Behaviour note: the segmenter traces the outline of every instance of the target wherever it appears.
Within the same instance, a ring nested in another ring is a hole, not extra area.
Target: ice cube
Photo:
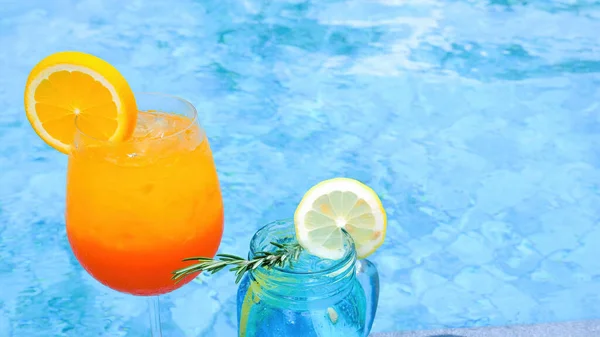
[[[142,111],[139,112],[136,127],[133,136],[133,140],[163,138],[177,131],[176,118],[171,118],[167,115],[159,112]]]

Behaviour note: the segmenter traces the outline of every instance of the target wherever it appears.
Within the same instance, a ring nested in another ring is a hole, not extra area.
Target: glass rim
[[[190,129],[197,122],[198,116],[197,110],[193,104],[187,100],[178,96],[157,92],[134,92],[134,99],[140,96],[159,97],[177,101],[182,103],[189,108],[193,115],[190,121],[186,126],[175,132],[164,137],[153,137],[145,139],[135,140],[128,140],[122,141],[131,144],[153,141],[167,140],[179,135]],[[80,116],[76,115],[74,120],[75,132],[76,133],[98,142],[108,144],[118,144],[122,142],[118,142],[107,139],[100,139],[90,135],[80,128],[78,121]],[[136,117],[136,126],[137,124],[137,115]],[[137,100],[136,102],[136,108],[137,106]]]
[[[344,267],[352,258],[357,259],[356,254],[356,250],[354,241],[349,233],[344,229],[342,229],[343,236],[349,248],[345,251],[343,256],[339,259],[335,260],[336,262],[327,268],[322,270],[314,271],[295,271],[275,266],[270,269],[283,273],[293,275],[316,276],[329,274]],[[260,236],[264,232],[268,233],[271,228],[278,224],[290,224],[294,225],[294,218],[286,218],[283,219],[272,221],[259,228],[253,236],[250,242],[250,254],[255,255],[257,250],[261,248],[256,246]],[[293,231],[294,235],[296,234],[294,229]]]

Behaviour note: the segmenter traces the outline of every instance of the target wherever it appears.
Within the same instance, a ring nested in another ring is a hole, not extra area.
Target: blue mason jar
[[[237,294],[238,336],[243,337],[364,337],[369,335],[376,311],[379,293],[379,278],[375,266],[367,260],[357,260],[353,241],[349,234],[344,231],[344,255],[342,259],[336,260],[321,259],[303,251],[295,262],[282,268],[265,269],[261,267],[248,272],[241,281]],[[284,220],[271,223],[260,229],[253,237],[250,246],[249,259],[253,258],[256,252],[274,250],[271,242],[284,243],[296,242],[293,220]]]

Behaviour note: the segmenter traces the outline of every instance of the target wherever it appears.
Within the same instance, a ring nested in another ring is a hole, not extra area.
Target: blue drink
[[[377,272],[374,265],[365,260],[357,262],[353,241],[348,234],[344,232],[344,257],[339,260],[322,259],[303,251],[291,267],[288,263],[284,268],[274,268],[270,269],[258,268],[246,274],[238,289],[237,300],[238,327],[239,337],[297,337],[360,337],[367,336],[371,328],[377,305],[379,289]],[[271,242],[283,243],[296,243],[293,221],[277,221],[265,226],[254,235],[250,247],[250,259],[257,251],[271,251],[275,249]]]

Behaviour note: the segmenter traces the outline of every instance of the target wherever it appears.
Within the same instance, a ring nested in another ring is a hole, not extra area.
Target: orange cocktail
[[[192,263],[181,261],[191,256],[214,257],[220,243],[223,231],[223,204],[213,157],[204,131],[198,123],[196,109],[185,100],[162,94],[134,94],[125,79],[115,67],[96,56],[76,51],[64,51],[49,55],[36,64],[27,78],[24,95],[25,112],[34,132],[51,147],[69,156],[67,179],[66,223],[68,238],[76,258],[93,277],[110,288],[135,295],[148,296],[152,337],[161,337],[158,296],[180,287],[195,277],[194,272],[177,284],[171,277],[173,272]]]
[[[181,260],[190,256],[214,256],[220,243],[223,230],[223,204],[214,162],[206,135],[196,121],[196,112],[189,103],[169,96],[146,94],[136,96],[139,111],[135,133],[125,142],[107,142],[96,126],[78,117],[74,145],[68,161],[66,219],[68,239],[75,255],[84,268],[96,279],[112,289],[136,295],[157,295],[169,292],[188,282],[194,275],[177,284],[171,279],[172,271],[186,266]]]

